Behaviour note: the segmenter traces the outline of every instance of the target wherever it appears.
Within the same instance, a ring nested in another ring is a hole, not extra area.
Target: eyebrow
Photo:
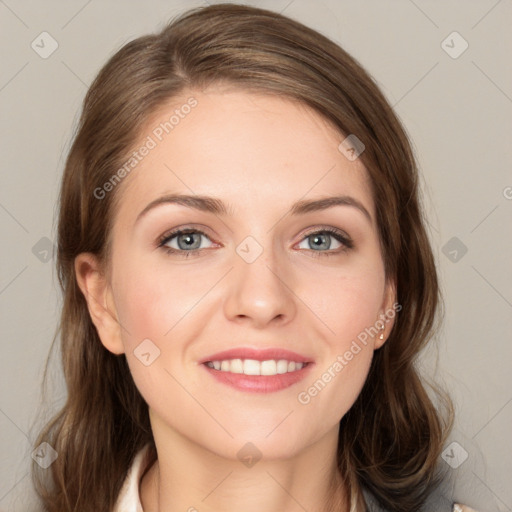
[[[176,204],[222,216],[229,215],[233,215],[233,210],[229,208],[219,199],[212,197],[200,195],[170,194],[156,199],[149,203],[138,215],[135,224],[152,209],[165,204]],[[347,206],[354,207],[364,215],[372,225],[372,218],[369,212],[361,202],[353,197],[344,195],[342,196],[333,196],[312,200],[300,200],[293,204],[290,210],[291,215],[301,215],[312,212],[321,211],[337,206]]]

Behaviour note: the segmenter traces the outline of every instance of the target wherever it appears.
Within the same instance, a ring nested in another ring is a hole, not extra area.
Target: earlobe
[[[109,285],[96,255],[89,253],[81,253],[75,259],[74,266],[77,283],[85,298],[91,319],[96,328],[102,344],[111,352],[115,354],[119,354],[124,353],[124,348],[121,337],[121,330]]]
[[[379,332],[374,343],[374,350],[376,350],[382,347],[386,341],[387,337],[386,335],[387,331],[386,330],[385,323],[381,324],[379,320]]]
[[[382,347],[387,340],[394,324],[396,314],[402,307],[397,307],[396,296],[396,283],[394,279],[390,279],[386,283],[382,306],[382,309],[379,316],[378,325],[379,331],[376,337],[375,336],[374,349],[376,350]]]

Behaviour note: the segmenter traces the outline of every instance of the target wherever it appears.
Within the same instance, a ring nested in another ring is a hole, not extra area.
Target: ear
[[[376,350],[382,347],[387,340],[394,324],[396,316],[402,308],[402,306],[396,302],[396,280],[391,278],[386,281],[381,309],[378,320],[380,320],[377,325],[381,326],[384,322],[384,329],[379,331],[378,335],[374,339],[374,349]],[[382,332],[383,339],[379,339]]]
[[[86,300],[90,316],[92,321],[95,326],[102,343],[109,351],[115,354],[120,354],[125,352],[121,337],[121,327],[118,321],[116,310],[111,290],[98,259],[93,253],[81,253],[75,259],[74,265],[77,282]]]

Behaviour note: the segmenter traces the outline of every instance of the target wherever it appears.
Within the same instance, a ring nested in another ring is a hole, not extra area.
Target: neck
[[[158,459],[144,477],[140,487],[141,503],[145,512],[215,512],[221,510],[243,510],[247,512],[305,512],[332,512],[349,512],[349,498],[336,463],[337,429],[301,452],[287,459],[268,460],[263,458],[251,467],[247,467],[237,459],[227,459],[211,452],[178,435],[173,439],[160,440],[155,436]]]

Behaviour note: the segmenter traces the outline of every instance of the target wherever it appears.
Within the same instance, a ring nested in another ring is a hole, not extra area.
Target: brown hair
[[[165,27],[160,33],[137,38],[120,49],[104,66],[87,92],[77,132],[67,159],[62,182],[58,231],[58,275],[64,298],[59,329],[63,366],[68,395],[64,407],[46,426],[35,443],[48,442],[59,454],[49,469],[43,471],[33,463],[33,482],[47,512],[112,510],[133,457],[146,443],[150,443],[152,461],[156,456],[147,405],[136,388],[124,355],[111,354],[101,343],[76,280],[73,261],[80,252],[93,252],[107,264],[113,214],[120,186],[98,201],[93,191],[108,181],[129,157],[148,118],[160,105],[183,91],[223,82],[242,88],[298,100],[328,119],[342,135],[355,134],[367,147],[360,157],[370,177],[387,279],[395,279],[398,302],[403,306],[385,345],[375,353],[367,380],[357,401],[341,420],[338,450],[339,469],[354,496],[353,506],[365,511],[362,489],[367,489],[385,507],[398,512],[416,512],[439,481],[437,461],[453,422],[453,406],[447,394],[431,383],[435,398],[431,399],[415,366],[418,354],[435,333],[440,303],[437,275],[420,204],[417,169],[408,138],[395,114],[370,76],[353,58],[329,39],[291,19],[267,10],[238,5],[224,4],[189,11]],[[447,407],[445,416],[435,405]]]

